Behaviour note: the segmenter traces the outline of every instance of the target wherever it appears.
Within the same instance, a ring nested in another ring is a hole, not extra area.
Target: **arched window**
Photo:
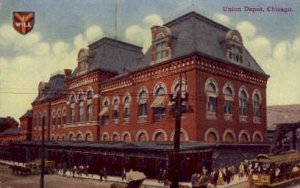
[[[66,124],[66,109],[64,107],[62,115],[63,116],[62,120],[63,122],[61,123]]]
[[[166,93],[164,88],[160,86],[156,91],[155,94],[155,98],[152,104],[151,103],[151,108],[153,108],[154,112],[154,120],[157,121],[165,118],[166,112],[166,97],[165,95]]]
[[[138,141],[143,142],[143,141],[147,141],[147,137],[145,133],[141,133],[140,135],[139,133],[138,140]]]
[[[57,112],[57,124],[60,125],[61,125],[61,113],[60,108]]]
[[[70,122],[73,123],[75,122],[75,97],[73,94],[71,97],[70,103],[71,101],[70,108]]]
[[[100,114],[101,120],[101,124],[103,125],[107,125],[109,121],[109,102],[110,101],[106,100],[105,101],[103,104],[102,111],[101,109],[99,116]]]
[[[138,107],[138,112],[139,120],[147,120],[144,118],[146,118],[148,113],[147,110],[147,103],[148,95],[146,91],[146,90],[143,89],[139,94]]]
[[[92,99],[93,93],[90,89],[87,93],[87,99]]]
[[[216,87],[213,83],[209,83],[207,89],[208,98],[207,105],[207,111],[210,112],[216,112],[217,99],[216,94]]]
[[[130,100],[129,96],[126,96],[124,100],[124,118],[128,120],[128,119],[130,116]]]
[[[86,133],[85,137],[85,141],[92,141],[92,137],[91,133]]]
[[[117,119],[118,121],[119,115],[119,101],[116,97],[113,101],[113,115],[114,123],[117,124],[118,123]]]
[[[84,121],[84,116],[83,101],[83,94],[79,94],[78,99],[79,104],[78,105],[78,122],[80,122]]]
[[[239,105],[240,115],[243,116],[247,116],[247,97],[248,99],[247,94],[243,89],[240,93],[239,100]]]
[[[78,133],[76,137],[77,142],[78,141],[82,141],[83,139],[82,134],[80,133]]]
[[[71,134],[69,136],[69,141],[74,141],[74,136],[75,135]]]
[[[183,81],[182,80],[181,87],[181,98],[184,99],[187,97],[187,87],[185,82]],[[180,92],[180,84],[178,80],[178,84],[177,82],[174,88],[173,98],[175,98]],[[186,113],[187,111],[187,105],[185,101],[182,101],[181,107],[181,111],[182,113]]]
[[[88,121],[92,121],[92,110],[93,112],[92,108],[92,104],[88,104],[87,107],[87,119]]]
[[[228,114],[232,115],[233,109],[233,93],[232,89],[228,86],[227,86],[224,91],[225,98],[224,105],[224,113],[225,115]]]
[[[161,132],[160,132],[156,134],[154,139],[155,139],[156,142],[165,141],[165,137],[163,133]]]
[[[50,125],[54,126],[55,124],[56,126],[56,114],[54,109],[52,112]]]
[[[258,117],[260,117],[260,98],[258,94],[256,93],[255,92],[253,99],[253,113],[254,117],[260,118]]]

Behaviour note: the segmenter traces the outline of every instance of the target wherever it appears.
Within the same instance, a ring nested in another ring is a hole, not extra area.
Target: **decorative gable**
[[[172,54],[172,35],[171,31],[168,27],[162,26],[154,26],[151,28],[152,36],[152,41],[151,52],[152,52],[151,64],[155,64],[170,59]]]
[[[243,63],[243,46],[241,34],[236,30],[229,30],[231,31],[227,32],[225,42],[226,58],[230,61],[234,63]]]
[[[77,58],[78,64],[78,68],[77,75],[81,75],[87,72],[88,70],[88,66],[89,54],[89,50],[84,48],[83,48],[79,51],[78,56],[78,60]]]

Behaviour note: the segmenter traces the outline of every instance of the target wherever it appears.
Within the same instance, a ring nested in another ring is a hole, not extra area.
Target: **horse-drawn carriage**
[[[9,166],[10,169],[12,169],[12,173],[18,175],[25,175],[36,174],[40,174],[41,170],[41,161],[39,160],[31,162],[25,164],[24,166],[15,164]],[[45,166],[44,170],[45,174],[53,174],[55,171],[55,162],[53,161],[45,161]]]

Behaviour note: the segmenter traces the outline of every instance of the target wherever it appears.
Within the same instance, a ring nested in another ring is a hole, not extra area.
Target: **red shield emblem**
[[[26,34],[32,30],[34,25],[34,12],[13,12],[13,25],[16,31],[17,31],[21,34],[25,35]]]

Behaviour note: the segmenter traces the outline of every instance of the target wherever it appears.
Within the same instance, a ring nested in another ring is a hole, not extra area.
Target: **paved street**
[[[90,176],[92,175],[86,176],[84,175],[80,176],[76,175],[74,179],[70,174],[71,173],[67,172],[67,176],[57,175],[45,175],[45,188],[58,188],[62,187],[75,188],[83,188],[81,187],[90,188],[110,188],[111,183],[119,183],[124,184],[120,177],[112,176],[108,176],[107,182],[99,182],[99,175]],[[34,175],[27,176],[23,176],[13,175],[10,169],[8,169],[8,166],[0,164],[0,188],[38,188],[39,186],[40,176]],[[247,188],[247,182],[243,181],[235,181],[230,185],[218,186],[218,188]],[[146,179],[144,182],[145,187],[149,188],[168,187],[160,184],[155,180],[150,179]],[[183,184],[189,185],[189,183],[185,183]]]
[[[44,184],[46,188],[58,188],[62,187],[75,188],[100,188],[98,187],[105,188],[109,188],[111,183],[107,182],[104,182],[100,183],[100,182],[96,180],[77,178],[65,177],[57,175],[45,175],[45,182]],[[8,166],[2,165],[0,165],[0,188],[37,188],[41,185],[39,185],[40,177],[36,175],[25,176],[21,176],[13,175],[10,169],[8,169]]]

